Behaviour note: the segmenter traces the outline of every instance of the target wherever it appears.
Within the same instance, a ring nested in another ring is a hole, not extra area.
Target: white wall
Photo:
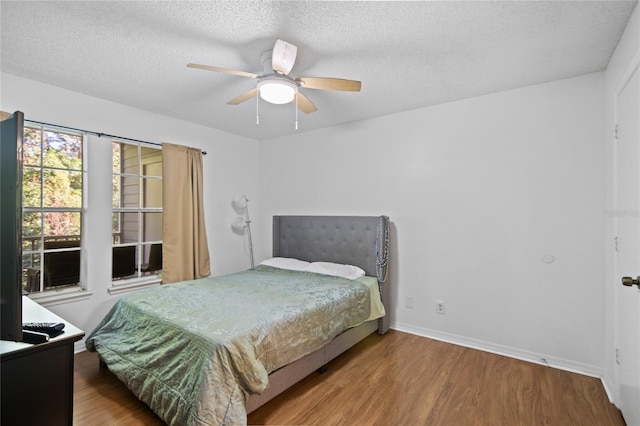
[[[606,182],[606,209],[610,211],[614,209],[614,188],[613,184],[614,176],[614,151],[613,130],[615,121],[614,110],[616,94],[627,71],[632,62],[640,55],[640,7],[636,6],[623,35],[609,63],[605,74],[606,90],[605,96],[606,116],[605,160],[606,170],[605,178]],[[613,223],[613,217],[609,216],[606,222],[605,252],[606,272],[603,291],[605,303],[605,360],[604,383],[609,391],[615,393],[617,387],[615,377],[615,316],[614,293],[620,285],[620,277],[616,276],[614,268]]]
[[[248,255],[244,252],[243,239],[231,232],[230,225],[235,215],[230,204],[235,195],[245,193],[252,201],[252,213],[260,214],[257,202],[259,161],[258,142],[252,140],[172,118],[151,113],[3,73],[0,76],[0,109],[7,112],[22,111],[27,119],[78,128],[153,142],[168,142],[201,148],[209,153],[204,158],[204,199],[209,247],[212,263],[212,275],[219,275],[246,269],[249,265]],[[90,299],[48,307],[53,311],[88,333],[93,329],[120,296],[110,296],[106,290],[111,284],[109,272],[100,274],[96,268],[88,268],[88,288],[94,292]],[[110,185],[104,186],[107,194],[89,193],[89,210],[92,198],[110,200]],[[100,247],[92,247],[92,239],[87,237],[88,251],[105,251]]]
[[[394,305],[391,327],[537,361],[544,358],[553,365],[599,375],[603,366],[604,310],[602,301],[604,226],[604,81],[602,72],[584,76],[480,97],[266,141],[260,144],[262,222],[267,224],[273,214],[311,214],[388,215],[393,223],[391,271]],[[263,226],[258,257],[269,257],[271,240],[269,226]],[[446,301],[446,315],[435,314],[435,300]],[[406,297],[413,297],[415,309],[405,309]],[[543,263],[544,255],[554,255],[554,263]]]

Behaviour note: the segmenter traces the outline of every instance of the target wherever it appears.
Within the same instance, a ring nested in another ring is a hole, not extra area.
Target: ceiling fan
[[[297,46],[277,38],[272,51],[263,52],[261,59],[264,69],[263,75],[206,65],[188,63],[187,67],[196,68],[257,79],[256,87],[230,100],[228,104],[237,105],[259,94],[261,98],[268,102],[276,104],[285,104],[291,102],[295,99],[297,108],[307,114],[317,111],[315,105],[304,95],[300,92],[299,88],[323,90],[344,91],[361,91],[361,81],[334,78],[318,77],[305,77],[293,78],[289,74],[294,65],[297,53]]]

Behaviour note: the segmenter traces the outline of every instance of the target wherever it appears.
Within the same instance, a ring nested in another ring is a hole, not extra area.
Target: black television
[[[1,201],[0,214],[0,340],[22,341],[22,252],[21,241],[22,219],[22,145],[24,118],[23,113],[18,111],[0,122],[0,197]]]

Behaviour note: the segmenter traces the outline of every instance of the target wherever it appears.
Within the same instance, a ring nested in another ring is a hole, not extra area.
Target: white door
[[[628,426],[640,426],[640,285],[622,286],[622,277],[638,278],[640,274],[640,87],[640,73],[638,60],[635,64],[627,75],[617,94],[616,105],[617,136],[616,199],[616,222],[618,241],[618,249],[616,260],[618,279],[615,285],[616,330],[618,401],[618,406],[621,410]]]

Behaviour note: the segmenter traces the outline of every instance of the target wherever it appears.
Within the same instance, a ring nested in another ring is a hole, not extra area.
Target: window
[[[83,192],[83,134],[49,127],[35,126],[26,122],[24,129],[23,150],[23,207],[22,240],[23,263],[22,278],[23,288],[31,293],[43,292],[68,288],[79,288],[80,280]]]
[[[158,278],[162,268],[162,153],[160,148],[152,147],[137,143],[114,141],[112,145],[113,177],[113,214],[112,225],[113,245],[112,278],[116,281],[139,277]]]

